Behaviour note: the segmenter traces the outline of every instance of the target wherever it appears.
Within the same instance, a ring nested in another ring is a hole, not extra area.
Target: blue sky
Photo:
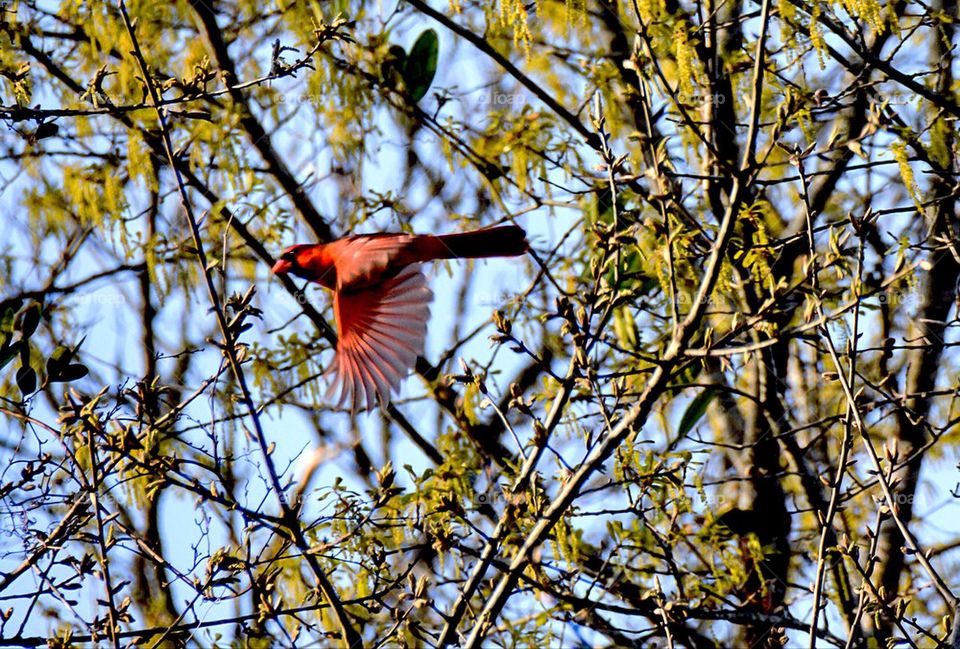
[[[120,365],[126,377],[143,371],[138,349],[139,325],[135,310],[138,290],[132,274],[97,283],[68,300],[73,318],[84,324],[83,359],[99,374],[118,381],[111,368]],[[526,290],[530,260],[510,259],[464,264],[436,265],[428,272],[435,297],[426,357],[434,361],[449,344],[454,321],[449,315],[459,310],[454,300],[468,272],[475,282],[459,331],[468,331],[486,321],[502,297]],[[944,447],[945,458],[927,461],[926,482],[918,494],[918,516],[913,528],[929,543],[957,536],[957,502],[946,491],[956,483],[956,466],[960,452]],[[360,492],[366,486],[354,477],[350,445],[360,435],[378,467],[388,455],[379,445],[381,421],[379,413],[358,417],[355,431],[344,416],[324,416],[321,421],[330,434],[331,453],[311,484],[322,489],[340,477]],[[277,467],[288,467],[295,477],[317,444],[313,421],[293,407],[286,407],[280,416],[273,408],[262,417],[268,438],[278,445],[274,457]],[[405,151],[393,114],[381,109],[375,118],[386,134],[380,141],[370,140],[361,191],[398,189]],[[467,45],[456,41],[439,28],[441,64],[433,87],[475,88],[477,98],[485,96],[480,84],[487,71]],[[196,524],[208,514],[190,498],[170,499],[164,511],[164,532],[179,543],[170,545],[172,560],[185,572],[192,567],[191,545],[201,539]],[[257,304],[268,316],[245,336],[270,346],[278,335],[267,333],[297,313],[297,305],[261,264],[257,274]],[[213,331],[213,317],[203,315],[208,300],[203,292],[193,292],[189,314],[179,303],[179,293],[165,303],[158,322],[160,335],[173,342],[185,331],[196,342]],[[323,174],[332,166],[328,148],[315,158],[303,141],[323,138],[303,116],[285,127],[274,141],[291,167],[306,177],[311,169]],[[526,228],[536,248],[547,248],[579,215],[579,210],[548,210],[544,208],[524,215],[517,221]],[[34,181],[23,175],[0,193],[0,212],[13,215],[18,225],[0,245],[13,252],[32,249],[19,200],[21,191]],[[411,205],[427,204],[414,222],[417,231],[428,231],[445,222],[439,201],[430,202],[422,184],[405,196]],[[431,465],[421,452],[397,431],[389,455],[422,471]],[[255,504],[264,496],[259,457],[250,444],[251,453],[243,460],[248,477],[248,501]],[[433,431],[438,417],[433,404],[404,405],[403,412],[420,431]],[[68,277],[74,281],[102,269],[109,256],[86,253],[71,268]],[[323,184],[312,186],[311,197],[324,215],[338,210],[333,187]],[[35,288],[43,279],[26,259],[16,263],[16,288]],[[488,328],[462,349],[458,357],[483,360],[489,356]],[[219,352],[208,345],[191,376],[194,380],[214,371],[221,360]],[[427,23],[407,22],[393,34],[393,41],[409,46]],[[582,441],[560,437],[557,446],[570,464],[583,456]],[[501,349],[496,366],[508,378],[523,363],[512,351]],[[191,406],[187,415],[202,420],[210,417],[211,401],[204,397]],[[204,603],[196,609],[209,617],[224,615],[233,603]],[[212,548],[229,543],[223,530],[214,525],[203,542]],[[274,85],[289,95],[303,96],[302,80],[282,80]],[[424,383],[415,375],[406,381],[402,398],[424,393]],[[383,213],[363,230],[396,229],[388,214]],[[56,418],[41,399],[36,399],[34,415],[47,421]],[[42,634],[48,622],[38,616],[27,623],[26,633]],[[285,244],[310,240],[307,229],[299,223]],[[436,156],[436,143],[426,138],[416,146],[423,156]],[[653,421],[643,433],[659,445],[663,433]],[[284,331],[308,332],[312,325],[300,318]],[[8,162],[1,162],[0,177],[9,179],[17,170]],[[177,582],[174,586],[179,604],[192,593]],[[20,556],[0,558],[0,571],[20,562]],[[207,436],[195,431],[187,439],[198,444],[210,444]],[[315,305],[327,304],[318,288],[309,292]],[[228,291],[246,289],[248,281],[232,279]],[[49,243],[46,258],[50,261],[59,254],[58,243]],[[27,575],[18,584],[24,593],[36,587]],[[177,214],[176,201],[170,200],[164,213],[171,219]],[[664,422],[675,427],[679,407],[671,410]],[[534,329],[519,329],[528,341],[537,339]],[[421,104],[430,113],[435,107],[430,94]],[[268,46],[255,53],[264,63],[269,57]],[[544,460],[544,474],[550,473],[554,459]],[[602,524],[590,531],[595,538],[603,535]],[[142,196],[130,195],[134,205],[142,204]],[[511,437],[503,436],[507,447],[515,450]],[[463,226],[449,220],[449,232]],[[43,169],[56,177],[55,165]],[[509,206],[519,210],[530,205],[518,204]],[[40,97],[44,105],[57,101]],[[1,419],[0,427],[9,426],[8,419]],[[198,201],[198,211],[209,207]],[[557,173],[557,182],[568,181]],[[802,634],[790,634],[798,642]]]

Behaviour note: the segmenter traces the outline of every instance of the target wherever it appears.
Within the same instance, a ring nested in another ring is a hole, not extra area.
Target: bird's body
[[[295,275],[318,283],[334,291],[334,310],[339,336],[337,352],[329,373],[334,375],[330,391],[340,388],[340,404],[349,403],[352,410],[371,409],[378,403],[384,406],[423,351],[432,294],[421,269],[421,263],[440,259],[501,257],[523,255],[528,249],[525,233],[519,226],[502,226],[449,235],[375,234],[350,236],[325,244],[300,244],[288,248],[273,267],[273,273]]]

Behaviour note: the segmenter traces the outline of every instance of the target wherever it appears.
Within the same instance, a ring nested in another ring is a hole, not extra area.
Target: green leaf
[[[59,127],[57,124],[50,122],[46,122],[39,125],[34,134],[33,138],[35,141],[56,136],[59,131]]]
[[[41,304],[34,302],[27,307],[22,316],[21,325],[20,329],[24,339],[29,338],[36,330],[40,321],[42,310]]]
[[[63,345],[58,345],[47,360],[47,369],[48,373],[54,373],[56,370],[69,364],[73,357],[73,352],[70,348]]]
[[[18,342],[8,346],[4,346],[0,345],[0,369],[1,369],[11,362],[17,355],[19,351],[20,343]]]
[[[71,364],[61,368],[58,368],[56,372],[49,374],[49,382],[70,382],[78,380],[86,376],[89,372],[88,368],[81,364]]]
[[[37,382],[37,376],[35,370],[28,365],[23,365],[18,371],[16,377],[16,383],[22,394],[25,397],[32,393],[36,390]]]
[[[621,347],[630,350],[636,350],[638,342],[638,330],[632,313],[628,306],[615,309],[614,316],[614,332]]]
[[[14,327],[16,313],[19,308],[19,304],[15,305],[9,306],[4,310],[2,316],[0,316],[0,331],[7,333],[13,333],[15,328]]]
[[[718,391],[713,388],[707,388],[698,394],[689,405],[683,415],[679,424],[678,437],[681,439],[686,436],[704,415],[709,405],[718,396]]]
[[[590,214],[594,223],[613,224],[613,194],[608,184],[605,184],[597,190],[595,194],[595,200],[591,203],[592,214]]]
[[[403,65],[403,76],[411,102],[416,103],[425,96],[436,74],[439,47],[437,33],[432,29],[428,29],[421,34],[413,46]]]

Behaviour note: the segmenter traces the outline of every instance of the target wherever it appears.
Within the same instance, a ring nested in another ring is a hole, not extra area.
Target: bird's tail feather
[[[443,235],[436,237],[440,246],[436,246],[437,258],[479,258],[509,256],[518,256],[526,253],[529,249],[525,231],[521,227],[514,225],[505,225],[462,233]]]

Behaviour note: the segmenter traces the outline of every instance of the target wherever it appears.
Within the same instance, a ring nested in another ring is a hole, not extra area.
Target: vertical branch
[[[837,462],[835,475],[830,485],[830,499],[825,513],[817,512],[821,527],[821,532],[817,551],[816,574],[813,592],[813,613],[810,625],[810,649],[815,649],[819,631],[818,626],[822,593],[826,569],[826,555],[829,544],[835,545],[836,537],[833,527],[833,520],[840,507],[843,481],[848,469],[848,457],[853,444],[853,422],[852,412],[856,404],[848,399],[846,405],[846,413],[844,419],[844,430],[839,458]],[[819,261],[817,255],[807,180],[804,168],[804,159],[798,158],[797,165],[801,186],[801,197],[804,205],[807,228],[807,239],[809,250],[811,268],[810,272],[813,295],[818,315],[826,323],[826,318],[823,308],[823,296],[820,289],[819,278]],[[854,311],[854,331],[850,342],[852,346],[849,353],[850,365],[847,378],[849,385],[853,386],[856,376],[855,350],[858,337],[858,328],[860,308],[858,303]],[[863,242],[861,241],[859,257],[858,275],[862,268]],[[821,327],[822,335],[829,336],[829,330],[826,324]],[[855,299],[859,300],[859,285],[854,283]],[[835,370],[842,371],[839,365]]]
[[[163,108],[125,6],[124,0],[118,0],[118,7],[133,46],[133,54],[138,63],[159,123],[160,133],[169,164],[175,175],[182,208],[187,218],[196,251],[196,255],[224,343],[223,350],[241,393],[241,400],[251,419],[255,436],[269,480],[281,510],[283,523],[292,535],[295,543],[313,572],[320,589],[330,604],[341,630],[345,644],[351,648],[362,646],[362,638],[349,620],[346,610],[316,557],[310,550],[310,545],[304,535],[297,516],[297,511],[289,504],[270,455],[270,450],[237,353],[234,336],[227,321],[214,282],[197,221],[176,161],[173,147]]]
[[[104,532],[104,522],[99,499],[99,491],[102,483],[98,465],[97,442],[94,435],[94,425],[90,422],[84,422],[87,435],[87,445],[90,453],[91,479],[89,486],[89,494],[97,526],[97,540],[100,550],[100,561],[105,589],[105,598],[108,608],[109,635],[115,649],[120,649],[118,634],[119,615],[114,597],[114,591],[109,562],[109,542]]]

